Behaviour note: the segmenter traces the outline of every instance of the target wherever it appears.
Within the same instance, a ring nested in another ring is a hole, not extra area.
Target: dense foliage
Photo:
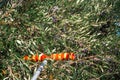
[[[30,80],[33,74],[40,62],[35,63],[30,61],[24,61],[22,56],[38,53],[45,53],[47,54],[63,52],[73,52],[80,55],[79,59],[75,61],[49,61],[47,65],[41,74],[38,79],[41,80],[119,80],[120,78],[120,21],[120,0],[0,0],[0,65],[0,77],[5,80]]]

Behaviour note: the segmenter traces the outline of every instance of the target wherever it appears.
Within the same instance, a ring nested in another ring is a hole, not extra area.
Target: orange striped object
[[[29,56],[27,55],[26,55],[22,58],[25,60],[30,60]]]
[[[75,60],[75,54],[73,53],[58,53],[54,54],[56,53],[49,55],[51,56],[48,56],[42,53],[42,54],[39,55],[37,54],[30,56],[32,57],[26,56],[25,55],[23,59],[26,60],[31,60],[37,62],[38,61],[42,61],[47,58],[49,58],[55,60]]]
[[[51,54],[51,58],[54,60],[68,60],[69,59],[69,55],[71,54],[67,53],[57,53],[55,54]]]
[[[29,60],[37,62],[38,61],[42,61],[46,58],[48,58],[48,56],[42,53],[43,54],[37,55],[39,54],[32,55],[31,57],[27,56],[27,55],[22,58],[25,60]]]
[[[75,60],[75,54],[74,53],[70,53],[69,58],[69,59],[74,60]]]

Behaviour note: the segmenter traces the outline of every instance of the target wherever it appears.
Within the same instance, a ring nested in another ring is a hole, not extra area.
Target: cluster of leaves
[[[39,64],[30,61],[26,62],[22,59],[25,54],[29,55],[37,52],[40,53],[46,53],[46,54],[62,52],[73,52],[82,56],[76,61],[66,61],[52,62],[50,61],[44,71],[40,75],[39,79],[49,79],[47,80],[59,79],[57,80],[63,79],[70,80],[68,79],[77,80],[92,80],[96,79],[101,80],[115,80],[119,79],[120,71],[120,65],[119,61],[120,55],[120,37],[116,35],[116,30],[119,26],[114,25],[115,22],[119,22],[120,16],[119,4],[120,2],[119,0],[91,0],[93,1],[87,0],[1,0],[0,5],[0,43],[0,62],[4,65],[0,65],[0,72],[1,70],[0,77],[6,80],[8,79],[17,80],[30,80],[34,72]]]

